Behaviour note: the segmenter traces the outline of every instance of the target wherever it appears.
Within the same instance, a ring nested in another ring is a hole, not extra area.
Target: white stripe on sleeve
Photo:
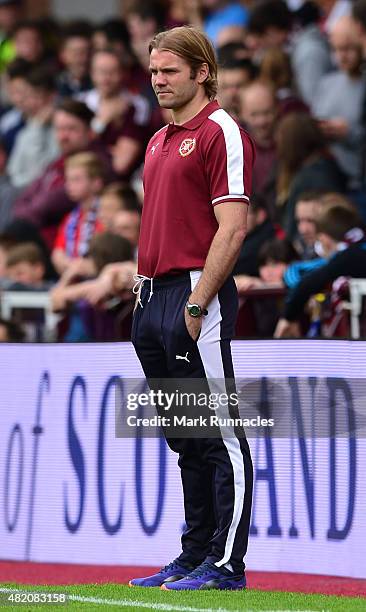
[[[212,204],[214,204],[219,201],[224,200],[229,200],[242,199],[246,201],[250,201],[249,200],[248,196],[240,194],[241,195],[236,195],[230,194],[232,195],[226,195],[218,197],[213,200],[212,199]]]
[[[225,141],[227,157],[227,173],[229,194],[244,194],[244,159],[243,144],[239,127],[229,114],[225,110],[220,108],[207,117],[218,124],[222,129]]]

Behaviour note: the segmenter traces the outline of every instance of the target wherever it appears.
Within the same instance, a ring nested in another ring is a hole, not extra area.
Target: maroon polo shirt
[[[164,127],[151,138],[146,151],[144,170],[144,200],[138,254],[138,273],[150,278],[168,274],[177,274],[185,270],[203,269],[212,240],[219,226],[214,213],[214,205],[227,202],[241,202],[245,205],[249,202],[254,156],[254,146],[249,135],[214,101],[207,104],[203,110],[192,119],[183,125],[170,124]]]

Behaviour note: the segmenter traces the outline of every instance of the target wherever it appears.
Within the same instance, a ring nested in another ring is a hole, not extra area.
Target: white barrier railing
[[[48,291],[2,291],[0,297],[0,313],[2,318],[7,319],[11,319],[13,315],[14,310],[21,310],[24,315],[24,321],[27,322],[27,312],[35,310],[39,310],[43,312],[42,336],[44,341],[55,341],[57,337],[57,326],[60,316],[52,312],[50,296]]]

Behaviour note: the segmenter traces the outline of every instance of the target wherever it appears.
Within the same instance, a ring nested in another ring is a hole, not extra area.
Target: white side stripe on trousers
[[[226,393],[225,378],[220,345],[220,323],[222,319],[219,300],[217,294],[210,305],[208,316],[203,317],[201,333],[197,345],[209,383],[211,393]],[[219,567],[224,565],[230,561],[237,529],[243,512],[245,489],[245,474],[242,454],[239,441],[235,435],[233,427],[220,427],[223,441],[228,453],[232,466],[234,478],[234,507],[232,520],[228,532],[223,559],[214,563]],[[190,272],[192,292],[200,277],[201,271]],[[220,406],[220,412],[218,416],[226,419],[230,418],[228,406]],[[222,384],[220,388],[211,388],[218,385]]]

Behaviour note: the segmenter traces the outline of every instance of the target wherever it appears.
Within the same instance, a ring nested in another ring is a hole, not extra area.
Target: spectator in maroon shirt
[[[277,158],[277,153],[274,138],[278,109],[274,90],[269,84],[259,81],[255,81],[242,90],[241,99],[241,110],[240,117],[245,126],[255,142],[256,146],[256,157],[253,170],[253,193],[261,195],[265,198],[269,214],[274,217],[275,207],[275,169]]]
[[[111,50],[103,50],[95,53],[92,59],[91,72],[92,79],[95,88],[84,94],[80,94],[80,99],[84,101],[95,114],[92,124],[92,129],[99,138],[100,142],[110,150],[112,157],[112,164],[115,171],[122,180],[128,180],[133,172],[143,162],[144,148],[150,133],[149,123],[151,114],[150,107],[146,99],[139,95],[131,94],[124,86],[124,70],[122,61],[119,55]]]
[[[93,150],[103,157],[103,153],[97,141],[92,142],[92,132],[90,126],[93,114],[85,104],[75,100],[65,99],[56,109],[54,117],[54,125],[57,139],[61,152],[61,156],[47,167],[43,174],[21,193],[14,205],[14,215],[29,220],[42,229],[42,233],[48,245],[52,248],[57,226],[66,213],[70,212],[73,208],[74,204],[67,195],[64,185],[64,162],[69,155],[86,150]]]
[[[131,37],[126,24],[122,19],[110,19],[95,28],[92,41],[93,51],[102,51],[112,49],[122,59],[124,75],[123,79],[125,88],[132,94],[140,94],[147,98],[152,107],[158,106],[151,85],[150,73],[140,64],[131,47]]]

